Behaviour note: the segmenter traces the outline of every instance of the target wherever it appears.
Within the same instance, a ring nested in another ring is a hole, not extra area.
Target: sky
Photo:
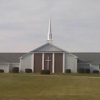
[[[40,46],[46,43],[47,43],[47,35],[48,31],[49,17],[51,17],[51,23],[53,39],[53,44],[69,52],[100,52],[100,0],[0,0],[0,52],[27,52],[31,51]]]

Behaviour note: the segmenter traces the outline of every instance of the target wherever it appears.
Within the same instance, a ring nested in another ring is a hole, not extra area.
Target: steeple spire
[[[48,43],[52,43],[53,39],[52,41],[52,37],[51,24],[51,18],[49,18],[49,23],[48,30],[47,41]]]

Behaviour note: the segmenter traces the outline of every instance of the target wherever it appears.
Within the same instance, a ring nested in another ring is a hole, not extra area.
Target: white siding
[[[66,69],[71,69],[72,74],[73,73],[77,73],[77,58],[75,58],[71,55],[70,54],[66,54]]]
[[[25,69],[28,68],[32,69],[32,54],[29,54],[25,56],[26,57],[21,58],[20,63],[20,72],[25,72]]]
[[[0,64],[0,69],[3,69],[4,71],[4,73],[9,73],[9,64]]]

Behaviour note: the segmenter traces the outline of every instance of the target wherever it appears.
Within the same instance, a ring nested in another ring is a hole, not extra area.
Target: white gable
[[[61,50],[53,46],[49,45],[45,46],[37,50],[38,51],[61,51]]]
[[[51,52],[64,53],[69,54],[69,55],[74,57],[77,58],[76,56],[58,47],[50,43],[47,43],[33,50],[26,54],[21,57],[20,58],[20,59],[29,54],[35,53],[36,51],[36,53],[38,52],[42,53],[40,52]]]
[[[48,43],[45,44],[36,49],[30,52],[65,52],[67,51],[63,50],[56,46],[52,44]]]

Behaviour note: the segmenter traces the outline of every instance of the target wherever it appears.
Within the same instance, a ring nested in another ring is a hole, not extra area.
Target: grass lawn
[[[1,74],[0,72],[0,100],[100,100],[100,74],[60,74],[48,75],[30,74]]]

